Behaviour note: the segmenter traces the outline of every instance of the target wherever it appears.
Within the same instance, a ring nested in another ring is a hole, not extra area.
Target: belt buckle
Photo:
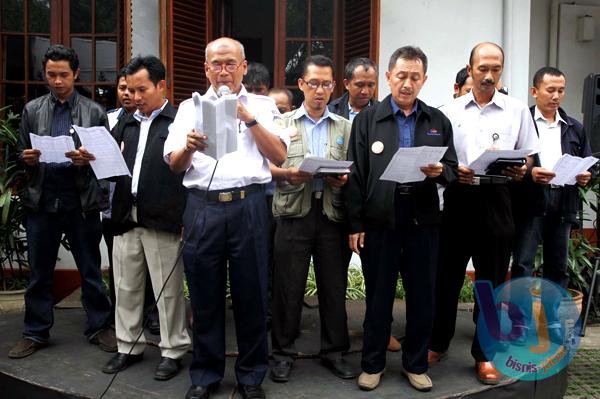
[[[240,194],[240,199],[242,200],[244,199],[246,195],[245,194],[245,190],[241,190],[239,194]]]
[[[218,201],[221,202],[229,202],[233,200],[233,193],[231,192],[220,192],[218,196]]]
[[[477,176],[472,178],[474,179],[473,180],[472,185],[477,185],[478,187],[481,183],[481,178]]]
[[[315,191],[314,193],[314,197],[317,199],[321,199],[323,194],[323,192],[321,191]]]

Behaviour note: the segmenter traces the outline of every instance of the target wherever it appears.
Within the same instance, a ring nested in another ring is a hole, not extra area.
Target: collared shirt
[[[140,124],[138,145],[132,174],[132,179],[131,192],[134,196],[137,195],[137,191],[142,162],[150,127],[154,119],[161,113],[168,102],[168,100],[164,100],[163,104],[160,109],[154,110],[147,118],[140,110],[136,110],[133,116]]]
[[[112,130],[114,127],[122,117],[126,115],[126,113],[125,109],[121,107],[122,108],[117,108],[109,111],[108,110],[107,115],[109,126],[109,130]]]
[[[313,156],[322,157],[326,157],[328,146],[328,123],[330,112],[326,106],[324,113],[318,121],[316,121],[310,117],[303,103],[294,116],[294,119],[298,119],[303,118],[304,126],[306,134],[308,152]],[[313,191],[323,191],[323,179],[317,178],[313,180]]]
[[[555,114],[555,121],[551,122],[542,115],[536,105],[534,113],[534,117],[538,130],[540,142],[540,151],[539,155],[541,166],[547,169],[552,170],[558,159],[562,156],[561,131],[562,133],[561,124],[566,124],[557,110]]]
[[[399,147],[405,148],[409,148],[414,146],[414,134],[416,123],[416,115],[418,103],[416,100],[414,104],[410,114],[407,116],[398,106],[393,99],[393,97],[390,97],[391,104],[398,126],[399,143]]]
[[[466,94],[451,101],[444,110],[452,124],[454,144],[459,164],[467,166],[476,159],[487,149],[495,148],[504,150],[523,149],[530,149],[532,154],[539,152],[540,144],[530,112],[526,104],[517,99],[495,91],[494,95],[489,103],[482,107],[477,104],[472,92]]]
[[[350,106],[350,102],[348,102],[349,118],[348,118],[350,122],[353,122],[354,118],[361,112],[359,111],[354,111],[351,105]],[[372,106],[371,101],[369,101],[367,105],[364,107]]]
[[[183,182],[185,187],[207,190],[214,169],[214,176],[210,185],[210,190],[219,190],[244,186],[256,183],[263,184],[272,180],[267,159],[259,151],[250,128],[246,128],[244,123],[238,120],[240,131],[238,135],[238,150],[225,155],[219,160],[215,170],[216,161],[199,150],[194,153],[191,166],[186,172]],[[289,147],[289,134],[275,127],[274,120],[279,113],[274,101],[270,97],[251,94],[242,86],[238,98],[247,109],[266,130],[276,135]],[[169,134],[164,146],[164,160],[168,163],[171,152],[180,150],[185,146],[188,132],[195,128],[196,120],[196,110],[192,99],[187,99],[180,104],[175,120],[169,129]],[[214,90],[211,86],[202,99],[216,100],[217,96]]]

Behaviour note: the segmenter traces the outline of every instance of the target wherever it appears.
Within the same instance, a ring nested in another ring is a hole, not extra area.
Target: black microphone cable
[[[148,324],[149,320],[148,315],[156,309],[158,300],[161,298],[166,285],[173,273],[181,257],[187,241],[182,237],[182,243],[180,249],[179,249],[174,263],[161,288],[151,308],[146,314],[146,320],[143,324],[141,330],[126,356],[130,356],[132,352],[144,333],[144,331]],[[118,369],[113,375],[105,389],[97,399],[103,399],[106,393],[108,392],[121,369]],[[205,202],[208,198],[208,193],[219,162],[217,159],[210,178],[205,193]],[[188,236],[192,236],[193,229],[196,225],[196,220],[194,220]]]

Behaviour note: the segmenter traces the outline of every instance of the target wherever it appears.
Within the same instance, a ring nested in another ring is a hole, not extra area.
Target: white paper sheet
[[[319,157],[311,157],[313,156],[305,158],[299,167],[299,170],[307,172],[314,175],[319,173],[326,174],[344,174],[349,172],[349,169],[353,163],[352,161],[343,161],[333,160],[325,158]]]
[[[56,163],[73,162],[65,156],[65,153],[75,150],[74,142],[71,136],[63,135],[54,137],[50,136],[40,136],[30,132],[30,137],[32,149],[38,149],[41,153],[39,162],[44,163]]]
[[[114,176],[119,176],[124,175],[131,176],[120,150],[116,142],[105,127],[99,126],[85,128],[77,126],[73,126],[78,135],[81,142],[87,151],[95,156],[96,160],[90,161],[90,165],[95,174],[98,179],[103,179]]]
[[[598,162],[598,158],[590,156],[584,158],[573,156],[565,153],[556,163],[552,170],[557,175],[549,183],[562,186],[567,185],[572,185],[576,184],[576,176],[586,171]]]
[[[508,150],[492,150],[488,149],[482,153],[479,157],[467,167],[471,169],[477,174],[485,174],[485,171],[488,169],[489,165],[501,158],[506,159],[516,159],[523,158],[527,156],[532,152],[528,149]]]
[[[196,131],[200,131],[207,136],[206,144],[207,148],[202,152],[206,155],[218,159],[231,152],[237,151],[238,128],[237,113],[237,99],[235,95],[225,95],[214,101],[208,99],[204,99],[197,93],[193,93],[193,99],[196,110]]]
[[[400,183],[404,183],[415,182],[424,180],[426,176],[419,168],[435,164],[441,160],[447,150],[448,147],[440,147],[420,146],[422,147],[399,148],[383,173],[380,178],[382,180],[394,181]]]

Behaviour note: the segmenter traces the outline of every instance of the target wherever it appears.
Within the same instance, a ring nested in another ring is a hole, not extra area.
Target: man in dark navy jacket
[[[344,192],[351,232],[349,238],[351,249],[360,255],[366,286],[366,306],[362,362],[363,371],[358,380],[359,387],[364,390],[376,389],[384,370],[397,277],[400,270],[406,292],[407,312],[406,338],[403,344],[403,372],[415,388],[422,391],[431,390],[432,384],[427,374],[427,348],[433,320],[433,301],[438,247],[439,225],[441,217],[436,182],[445,185],[456,178],[457,160],[453,145],[451,123],[441,112],[416,98],[427,77],[427,56],[418,48],[407,46],[396,50],[391,56],[386,76],[391,92],[380,104],[366,108],[358,115],[353,123],[347,158],[355,162]],[[403,185],[379,179],[399,147],[412,147],[416,146],[448,146],[447,151],[441,162],[421,169],[427,177],[421,182]]]
[[[101,370],[106,373],[115,373],[142,359],[145,343],[144,337],[136,342],[137,338],[142,331],[146,270],[149,271],[155,297],[165,288],[157,302],[159,315],[161,340],[159,345],[162,355],[154,376],[156,380],[168,380],[178,372],[181,360],[192,342],[186,329],[183,289],[183,266],[178,254],[181,244],[182,217],[186,202],[186,191],[182,185],[183,173],[173,173],[162,160],[163,147],[168,134],[168,128],[175,118],[176,112],[172,105],[164,98],[165,78],[165,68],[159,59],[153,56],[138,56],[127,65],[127,88],[137,107],[137,111],[119,122],[114,132],[115,138],[123,150],[123,156],[132,176],[120,176],[117,180],[113,199],[112,218],[114,223],[119,226],[114,241],[113,253],[116,294],[115,322],[118,348],[118,352]]]

